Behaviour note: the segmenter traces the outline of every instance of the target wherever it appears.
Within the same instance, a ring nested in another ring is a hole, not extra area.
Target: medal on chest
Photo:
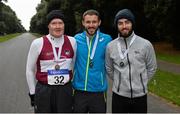
[[[50,40],[52,46],[54,58],[55,65],[54,66],[54,70],[59,70],[60,68],[60,64],[59,66],[61,54],[62,48],[63,43],[64,45],[64,36],[62,36],[62,39],[60,43],[59,42],[59,47],[55,47],[55,43],[51,40],[52,38]],[[57,46],[57,45],[56,44],[56,46]]]
[[[89,67],[92,68],[93,68],[93,60],[91,58],[89,62]]]
[[[124,66],[124,62],[120,62],[119,66],[120,64],[120,67],[122,67]]]
[[[93,36],[92,38],[87,38],[89,37],[86,36],[86,40],[88,48],[88,54],[89,60],[88,58],[89,64],[89,68],[93,68],[94,67],[94,63],[93,60],[97,46],[99,37],[99,30],[97,30],[97,31],[94,44],[93,43],[93,47],[92,44]],[[91,50],[91,45],[92,47],[92,51]],[[90,39],[90,43],[89,40]]]
[[[60,69],[60,65],[56,64],[58,65],[55,65],[55,70],[59,70]]]
[[[118,41],[117,46],[118,51],[121,61],[119,64],[120,67],[124,67],[125,65],[126,64],[122,61],[125,61],[125,57],[126,58],[130,48],[134,41],[136,37],[135,33],[134,36],[132,38],[128,47],[125,48],[127,49],[122,49],[121,46],[121,41]]]

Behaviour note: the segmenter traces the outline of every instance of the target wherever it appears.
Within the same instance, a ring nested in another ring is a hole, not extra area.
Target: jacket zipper
[[[129,59],[129,55],[127,53],[127,58],[129,69],[129,78],[130,88],[131,94],[131,98],[133,98],[133,94],[132,85],[131,79],[132,81],[131,76],[131,67]],[[125,37],[124,39],[126,47],[127,50],[127,43]]]
[[[143,83],[142,74],[140,72],[140,76],[142,87],[143,87],[143,91],[145,94],[145,87]]]

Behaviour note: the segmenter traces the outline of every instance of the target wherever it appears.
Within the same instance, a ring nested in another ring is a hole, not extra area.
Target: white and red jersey
[[[59,48],[61,48],[60,60],[58,62],[59,66],[60,64],[60,69],[69,69],[70,79],[72,78],[72,72],[76,55],[76,42],[74,38],[69,36],[63,35],[63,37],[59,38],[54,38],[50,35],[48,35],[43,37],[42,37],[33,41],[30,48],[28,56],[27,64],[26,69],[26,75],[29,87],[30,93],[30,94],[34,94],[35,92],[35,82],[34,80],[36,76],[36,80],[37,80],[43,83],[47,84],[47,70],[49,70],[54,69],[54,68],[57,63],[57,61],[55,62],[52,45],[56,48],[56,52],[58,52]]]

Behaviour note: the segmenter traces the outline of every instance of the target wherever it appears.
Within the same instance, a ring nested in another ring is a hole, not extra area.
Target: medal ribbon
[[[95,42],[93,46],[93,48],[91,54],[87,57],[90,57],[91,61],[94,57],[97,46],[99,37],[99,30],[97,30],[97,32]],[[90,54],[90,48],[91,48],[90,44],[91,42],[92,44],[92,39],[91,37],[91,41],[89,44],[89,39],[86,35],[86,39],[88,47],[88,51]]]
[[[60,45],[58,50],[58,54],[56,51],[55,47],[52,42],[50,39],[50,42],[52,45],[53,52],[55,61],[56,62],[60,61],[60,57],[62,49],[62,46],[64,43],[64,35],[62,35],[63,40],[61,41],[63,41],[62,45]]]
[[[99,32],[97,29],[97,32],[95,42],[93,46],[92,52],[90,55],[90,51],[92,43],[93,37],[90,39],[90,43],[89,40],[89,39],[85,34],[88,48],[88,55],[87,59],[86,72],[85,86],[84,90],[86,91],[87,89],[87,78],[88,80],[87,76],[88,78],[89,63],[89,59],[93,59],[97,45],[99,37]]]
[[[119,53],[121,59],[124,59],[127,54],[129,51],[130,46],[131,46],[134,41],[136,37],[136,35],[134,34],[132,39],[131,39],[130,43],[128,47],[124,53],[123,55],[121,48],[121,45],[120,40],[117,44],[117,45]]]

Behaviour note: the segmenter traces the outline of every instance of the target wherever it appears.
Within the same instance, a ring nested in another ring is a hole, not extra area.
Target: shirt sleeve
[[[109,78],[113,80],[113,70],[114,72],[113,66],[113,62],[110,56],[110,47],[108,44],[106,48],[105,61],[105,65],[107,74]]]
[[[145,59],[146,63],[147,75],[149,80],[152,78],[155,73],[157,69],[157,64],[155,52],[153,47],[151,43],[149,41],[148,45],[145,58],[147,59]]]
[[[35,76],[37,69],[36,63],[42,47],[42,43],[41,39],[37,39],[33,41],[30,47],[30,48],[27,59],[26,70],[26,77],[29,89],[30,94],[35,94],[35,89],[36,81]]]

